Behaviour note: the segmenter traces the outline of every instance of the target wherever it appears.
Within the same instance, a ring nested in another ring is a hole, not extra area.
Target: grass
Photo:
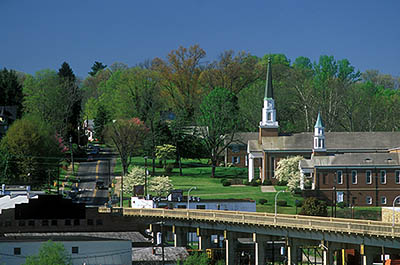
[[[245,180],[248,177],[246,168],[226,167],[217,167],[216,170],[215,178],[211,178],[211,168],[207,163],[207,159],[197,160],[188,159],[182,161],[182,166],[183,176],[179,176],[179,168],[174,168],[171,174],[166,174],[163,168],[157,167],[155,171],[155,175],[168,175],[172,181],[175,189],[182,189],[185,196],[190,188],[195,186],[198,188],[189,192],[193,196],[200,197],[203,199],[251,199],[256,201],[256,206],[257,212],[265,212],[274,213],[275,209],[274,201],[276,192],[261,192],[261,186],[222,186],[221,179],[241,179]],[[342,208],[336,207],[336,217],[347,218],[355,217],[359,219],[380,220],[381,207],[355,207],[352,214],[352,208]],[[284,214],[296,214],[295,200],[304,200],[303,197],[295,195],[289,192],[279,193],[277,200],[285,200],[288,206],[278,206],[277,212]],[[144,167],[145,163],[144,158],[138,157],[134,157],[130,166],[139,166]],[[115,170],[115,174],[120,175],[122,171],[121,159],[117,159]],[[147,160],[148,169],[151,175],[152,169],[152,160]],[[285,190],[287,186],[274,186],[276,191]],[[259,202],[260,199],[266,199],[267,203],[262,206]],[[328,216],[331,216],[331,207],[328,207]],[[128,200],[125,200],[123,205],[128,207]],[[297,214],[301,209],[297,208]],[[155,164],[158,166],[158,159]],[[167,163],[174,163],[172,160]]]

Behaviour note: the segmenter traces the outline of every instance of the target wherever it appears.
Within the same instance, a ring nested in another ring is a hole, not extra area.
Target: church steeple
[[[318,114],[317,120],[314,127],[314,141],[313,150],[314,154],[317,152],[324,152],[326,151],[325,142],[325,138],[324,127],[320,112]]]
[[[269,99],[273,99],[273,94],[272,77],[271,60],[271,58],[268,59],[268,64],[267,73],[266,82],[265,95],[264,100]]]
[[[268,59],[268,64],[266,82],[265,92],[264,99],[264,105],[262,111],[262,121],[260,121],[260,130],[259,141],[261,144],[262,137],[273,136],[278,136],[278,128],[279,126],[276,120],[276,113],[275,104],[273,96],[272,76],[271,59]]]

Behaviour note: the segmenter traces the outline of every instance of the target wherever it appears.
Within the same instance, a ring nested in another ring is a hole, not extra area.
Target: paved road
[[[102,206],[109,201],[109,187],[112,180],[113,173],[113,168],[115,164],[115,158],[111,155],[110,150],[101,150],[99,155],[94,155],[93,160],[85,162],[80,162],[79,168],[77,174],[79,181],[78,188],[79,192],[74,201],[82,203],[86,203],[88,205],[98,206]],[[96,182],[101,181],[104,183],[104,188],[96,187]]]

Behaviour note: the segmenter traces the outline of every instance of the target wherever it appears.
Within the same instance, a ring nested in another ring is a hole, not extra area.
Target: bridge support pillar
[[[298,250],[298,244],[295,243],[295,240],[291,239],[288,239],[287,242],[287,257],[288,265],[297,265],[298,263],[298,257],[299,259]]]
[[[363,265],[368,265],[373,264],[373,260],[375,256],[381,254],[381,249],[377,247],[361,245],[360,248],[361,260],[362,258],[361,263]]]
[[[265,263],[265,242],[267,241],[267,237],[254,233],[253,234],[253,240],[255,247],[255,265],[264,265]]]
[[[174,224],[172,227],[172,230],[174,238],[174,247],[187,247],[187,228],[177,227]]]
[[[203,229],[197,228],[197,235],[199,238],[199,250],[201,250],[205,251],[207,248],[211,248],[211,235],[208,231]]]
[[[226,258],[226,265],[234,265],[235,259],[235,255],[234,257],[235,251],[235,247],[237,240],[236,234],[233,232],[232,232],[225,230],[224,233]]]

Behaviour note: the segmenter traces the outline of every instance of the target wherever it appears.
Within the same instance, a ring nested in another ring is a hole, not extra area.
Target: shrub
[[[288,182],[284,180],[280,181],[278,181],[277,185],[280,186],[287,186]]]
[[[239,185],[243,184],[243,180],[238,178],[234,179],[232,179],[230,180],[232,185]]]
[[[246,179],[244,180],[243,181],[244,186],[245,185],[249,185],[251,183]]]
[[[224,180],[226,181],[222,182],[222,185],[225,186],[230,186],[232,184],[230,180]]]
[[[287,206],[287,201],[285,200],[278,200],[277,203],[278,206]]]
[[[174,164],[170,163],[166,165],[165,168],[165,172],[167,173],[171,173],[174,167]]]
[[[234,166],[232,163],[228,163],[227,162],[226,167],[230,168]]]
[[[226,181],[228,179],[224,178],[223,178],[219,181],[222,183]]]
[[[268,186],[272,185],[272,181],[269,179],[268,179],[264,181],[262,185]]]
[[[296,200],[295,202],[295,206],[298,207],[302,207],[303,203],[303,201],[301,200]]]
[[[305,199],[302,207],[300,213],[301,215],[318,216],[327,216],[327,207],[325,202],[317,200],[315,197],[310,197],[306,199]]]
[[[259,202],[259,204],[263,205],[268,202],[267,201],[266,199],[260,199]]]
[[[344,207],[348,207],[347,206],[345,202],[338,202],[337,205],[337,207],[339,207],[343,209]]]

